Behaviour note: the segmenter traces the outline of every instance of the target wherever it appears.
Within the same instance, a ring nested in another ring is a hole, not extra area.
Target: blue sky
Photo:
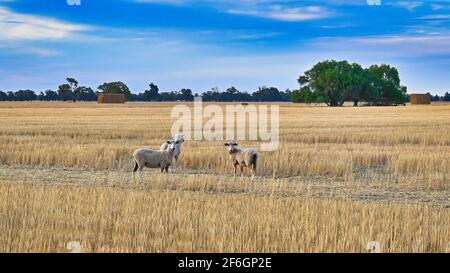
[[[344,59],[364,65],[387,63],[399,68],[403,84],[408,86],[410,92],[429,92],[440,95],[450,90],[450,1],[415,1],[381,0],[381,5],[368,5],[377,0],[302,0],[243,0],[239,1],[221,0],[81,0],[79,5],[68,5],[79,0],[0,0],[0,90],[6,91],[29,88],[35,90],[56,89],[68,76],[75,77],[81,84],[95,88],[103,82],[122,80],[135,93],[144,91],[150,82],[155,82],[164,92],[188,87],[199,93],[216,86],[223,90],[232,85],[243,91],[251,92],[263,85],[294,89],[298,87],[296,78],[318,61],[329,59]]]

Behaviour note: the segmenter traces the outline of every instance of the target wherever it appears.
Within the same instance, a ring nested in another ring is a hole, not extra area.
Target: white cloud
[[[18,13],[4,7],[0,7],[0,37],[5,40],[57,40],[70,38],[72,34],[88,30],[91,28],[85,25],[70,23],[47,17]]]
[[[437,15],[428,15],[420,17],[419,18],[419,19],[428,20],[446,20],[450,19],[450,14],[439,14]]]
[[[239,1],[225,0],[201,0],[197,1],[189,0],[133,0],[133,2],[139,3],[175,5],[183,5],[195,3],[206,4],[214,6],[219,10],[230,14],[243,15],[264,18],[281,21],[292,21],[290,22],[313,20],[331,17],[336,15],[328,9],[323,7],[314,5],[308,6],[298,6],[298,1],[292,0],[243,0]],[[332,4],[337,4],[332,1]]]
[[[417,8],[423,5],[423,2],[419,1],[400,1],[396,2],[390,3],[391,6],[393,6],[406,9],[410,11],[414,11]]]
[[[62,53],[58,51],[50,49],[45,48],[33,47],[29,47],[31,48],[27,48],[26,51],[31,54],[33,54],[44,57],[50,57],[62,55]]]
[[[327,9],[318,6],[296,7],[286,7],[279,5],[274,5],[266,9],[229,9],[227,12],[231,14],[244,15],[258,17],[281,21],[288,21],[292,22],[301,21],[314,20],[332,17],[336,15]]]
[[[338,51],[348,51],[356,54],[362,52],[367,55],[381,55],[385,56],[389,55],[393,57],[407,57],[405,58],[424,56],[446,56],[450,55],[450,33],[445,34],[429,35],[406,35],[384,36],[345,38],[328,38],[316,39],[313,43],[315,47],[320,47],[326,50],[331,49]]]
[[[431,9],[436,11],[437,10],[450,10],[450,5],[442,4],[432,3],[431,5]]]

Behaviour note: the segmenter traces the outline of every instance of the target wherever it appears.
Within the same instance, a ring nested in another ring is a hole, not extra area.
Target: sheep
[[[133,154],[133,158],[135,162],[135,166],[132,173],[134,173],[138,171],[142,171],[144,167],[151,168],[160,168],[162,174],[164,172],[168,173],[168,167],[172,164],[173,160],[174,152],[174,145],[173,141],[167,141],[166,143],[168,146],[167,150],[163,151],[158,151],[147,148],[141,148],[136,150]]]
[[[237,143],[229,141],[224,145],[228,147],[228,151],[233,164],[234,170],[234,175],[236,178],[237,170],[237,165],[240,165],[241,169],[241,176],[243,176],[243,168],[246,167],[250,168],[251,174],[251,181],[252,183],[256,174],[256,170],[258,158],[258,154],[255,148],[239,148]]]
[[[178,160],[181,153],[181,144],[185,141],[184,136],[185,135],[180,134],[176,134],[174,140],[173,138],[174,146],[174,161],[172,165],[170,167],[171,171],[175,169],[177,166]],[[168,146],[168,143],[166,142],[162,144],[160,150],[163,151],[167,150]]]

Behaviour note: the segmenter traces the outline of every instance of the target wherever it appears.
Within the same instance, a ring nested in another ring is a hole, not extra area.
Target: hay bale
[[[411,104],[416,105],[422,105],[431,104],[431,96],[428,92],[427,94],[411,94],[410,100]]]
[[[98,96],[98,103],[125,103],[126,99],[124,94],[116,93],[99,93]]]

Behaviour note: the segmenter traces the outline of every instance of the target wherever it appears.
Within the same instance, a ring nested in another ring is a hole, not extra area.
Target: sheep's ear
[[[171,144],[173,142],[168,140],[167,143],[167,144]]]
[[[223,144],[226,146],[227,146],[231,145],[228,143]]]
[[[238,146],[238,144],[236,143],[234,143],[231,145]]]

